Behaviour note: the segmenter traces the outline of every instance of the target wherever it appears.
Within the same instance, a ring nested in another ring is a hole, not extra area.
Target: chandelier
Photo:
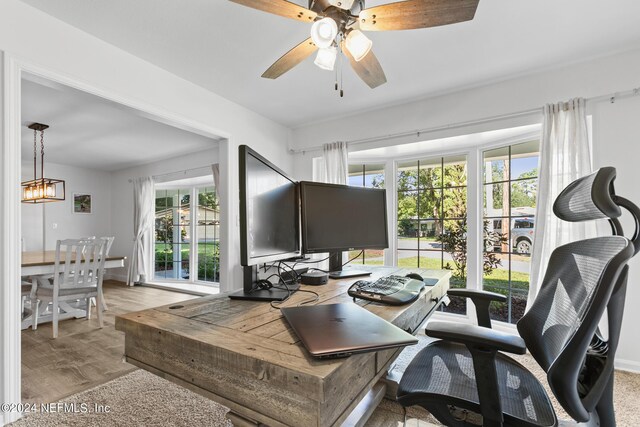
[[[33,180],[21,182],[22,192],[22,203],[41,203],[59,201],[65,201],[65,181],[51,178],[45,178],[44,173],[44,131],[50,126],[38,123],[33,123],[27,127],[34,131]],[[40,132],[40,178],[37,178],[37,133]]]

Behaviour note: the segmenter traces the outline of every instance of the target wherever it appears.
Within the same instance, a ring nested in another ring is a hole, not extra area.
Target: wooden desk
[[[310,357],[278,310],[263,302],[232,300],[224,295],[215,295],[188,301],[184,303],[131,313],[116,317],[116,329],[125,332],[125,354],[128,362],[203,395],[230,408],[232,412],[227,416],[237,425],[254,425],[260,423],[270,426],[322,426],[361,425],[373,410],[384,395],[386,385],[379,382],[401,350],[396,349],[353,355],[345,359],[320,360]],[[371,268],[374,277],[417,271],[436,285],[426,287],[417,301],[401,307],[358,301],[360,305],[403,329],[414,332],[435,309],[448,288],[450,271],[388,268]],[[337,281],[333,280],[323,286],[301,286],[321,294],[318,304],[352,302],[346,291],[357,278]],[[310,294],[297,292],[283,306],[292,306],[310,298]]]

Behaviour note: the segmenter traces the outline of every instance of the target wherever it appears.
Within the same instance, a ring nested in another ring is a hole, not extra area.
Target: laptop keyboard
[[[373,301],[394,305],[400,305],[412,302],[419,296],[420,292],[425,286],[424,282],[407,277],[402,276],[390,275],[378,279],[374,281],[360,280],[356,281],[348,290],[348,294],[354,298],[354,300],[358,298]]]

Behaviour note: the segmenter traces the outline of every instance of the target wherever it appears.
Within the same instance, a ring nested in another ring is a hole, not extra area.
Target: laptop
[[[354,303],[331,304],[282,308],[281,311],[289,324],[312,356],[320,358],[331,358],[346,357],[352,354],[382,350],[416,344],[418,340],[413,336]]]

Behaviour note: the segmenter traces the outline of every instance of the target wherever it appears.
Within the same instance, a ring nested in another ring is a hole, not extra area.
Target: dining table
[[[53,276],[56,260],[56,250],[46,250],[44,251],[34,251],[22,252],[21,265],[21,275],[23,281],[29,281],[32,285],[33,293],[37,286],[51,286],[49,280]],[[80,304],[76,307],[66,303],[60,302],[60,309],[61,311],[59,319],[78,318],[86,317],[86,305]],[[106,256],[104,267],[105,269],[118,268],[124,267],[125,256]],[[52,320],[52,313],[47,312],[47,307],[39,307],[38,323],[44,323]],[[23,317],[21,324],[21,329],[26,329],[33,324],[33,313],[29,312],[27,316]],[[61,261],[65,260],[65,253],[61,252]]]

